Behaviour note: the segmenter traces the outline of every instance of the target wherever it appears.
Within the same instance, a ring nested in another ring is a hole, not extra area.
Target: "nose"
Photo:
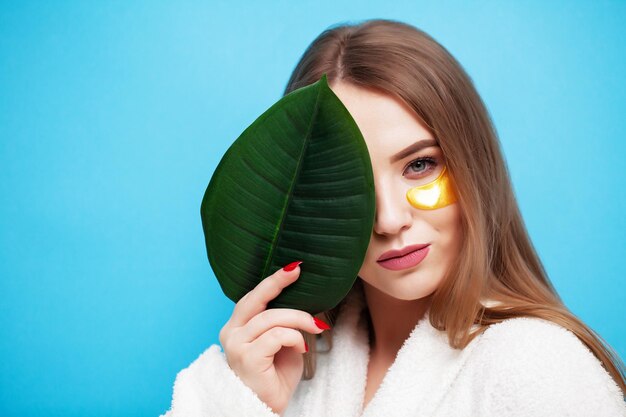
[[[391,236],[396,235],[406,229],[410,228],[412,224],[411,208],[402,190],[390,185],[386,186],[377,186],[376,191],[376,208],[374,226],[374,232],[379,235],[386,235]]]

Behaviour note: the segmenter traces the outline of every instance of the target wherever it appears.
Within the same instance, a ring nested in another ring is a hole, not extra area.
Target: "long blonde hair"
[[[463,348],[490,325],[513,317],[527,316],[543,318],[558,324],[574,333],[597,357],[622,390],[626,392],[624,365],[620,358],[602,338],[579,319],[564,305],[550,281],[528,235],[514,195],[509,174],[496,133],[487,111],[471,80],[459,63],[446,49],[424,32],[408,24],[392,20],[374,19],[355,24],[336,25],[322,32],[306,50],[292,73],[284,94],[317,81],[326,72],[329,83],[339,79],[361,87],[378,89],[406,103],[435,137],[445,156],[449,173],[455,182],[464,238],[461,251],[433,296],[429,317],[432,326],[447,332],[450,345],[455,348]],[[304,332],[310,350],[305,356],[305,371],[302,379],[311,379],[315,373],[316,336]],[[333,323],[343,302],[334,308],[316,315],[321,319]],[[495,300],[498,304],[490,306],[481,305],[481,299]],[[332,349],[332,331],[322,333]],[[473,325],[478,325],[478,331],[469,332]]]

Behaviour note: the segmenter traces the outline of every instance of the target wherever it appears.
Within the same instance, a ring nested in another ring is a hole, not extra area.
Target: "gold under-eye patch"
[[[447,174],[447,170],[445,165],[438,177],[433,181],[423,185],[414,187],[407,191],[406,195],[407,199],[412,206],[419,209],[430,210],[440,208],[456,202],[456,196],[451,178]]]

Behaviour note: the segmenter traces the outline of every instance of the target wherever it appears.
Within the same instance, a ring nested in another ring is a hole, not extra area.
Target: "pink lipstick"
[[[430,244],[420,244],[409,246],[400,250],[393,250],[383,253],[377,262],[383,267],[390,270],[400,270],[413,267],[419,264],[428,254]]]

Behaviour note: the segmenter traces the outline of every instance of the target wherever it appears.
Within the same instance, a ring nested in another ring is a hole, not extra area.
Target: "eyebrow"
[[[422,139],[409,146],[403,150],[397,153],[390,158],[390,162],[394,163],[401,160],[414,153],[424,148],[433,146],[437,146],[439,144],[433,139]]]

